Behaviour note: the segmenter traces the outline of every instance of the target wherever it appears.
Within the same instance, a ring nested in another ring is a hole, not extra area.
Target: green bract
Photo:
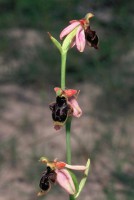
[[[90,160],[89,158],[86,165],[86,169],[84,175],[84,176],[80,182],[78,191],[75,196],[76,199],[80,194],[86,182],[89,170],[90,166]]]
[[[62,48],[60,43],[57,41],[59,40],[57,40],[53,37],[49,34],[51,33],[48,33],[50,37],[51,40],[54,44],[59,50],[61,52],[62,52]]]
[[[77,27],[69,34],[68,34],[64,40],[62,45],[57,41],[59,40],[56,40],[53,36],[52,37],[50,33],[48,33],[50,37],[51,40],[54,44],[59,50],[61,54],[67,53],[68,49],[69,50],[74,37],[76,35],[77,29],[79,27]]]
[[[79,185],[77,179],[75,175],[72,171],[68,170],[73,180],[75,186],[76,192],[77,194],[79,187]]]
[[[74,37],[76,34],[77,28],[79,27],[76,27],[71,33],[67,35],[63,42],[62,47],[63,52],[67,52],[70,48],[70,46]]]

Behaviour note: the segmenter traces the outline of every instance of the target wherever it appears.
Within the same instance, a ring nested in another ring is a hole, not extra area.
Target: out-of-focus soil
[[[37,179],[33,181],[28,180],[26,176],[26,171],[31,169],[31,171],[37,168],[38,159],[33,161],[32,160],[34,155],[38,157],[45,156],[65,161],[65,137],[64,128],[58,132],[53,129],[51,114],[48,105],[55,97],[54,91],[48,91],[49,95],[42,100],[38,92],[15,85],[2,85],[0,88],[0,92],[5,105],[1,111],[0,122],[0,137],[1,145],[4,144],[1,154],[4,155],[2,164],[1,165],[0,175],[1,179],[0,184],[0,200],[25,199],[36,199],[36,193],[38,189],[38,183]],[[83,116],[78,119],[74,119],[72,123],[72,164],[85,164],[88,157],[91,158],[91,166],[89,178],[83,191],[81,197],[85,199],[97,200],[98,198],[103,200],[107,198],[104,193],[104,188],[111,183],[112,174],[121,162],[124,162],[123,167],[124,172],[131,173],[132,169],[132,165],[124,158],[132,159],[131,150],[133,147],[133,141],[132,137],[133,131],[133,115],[124,116],[120,116],[114,121],[108,120],[109,116],[105,116],[104,112],[100,118],[95,108],[96,100],[102,92],[100,88],[94,85],[88,84],[76,85],[76,88],[81,90],[78,99],[83,111]],[[118,199],[125,199],[119,191],[125,187],[119,181],[115,182],[113,187],[117,190]],[[12,149],[9,140],[14,137],[16,142],[15,152],[10,152]],[[58,198],[63,200],[64,192],[57,187],[59,192]],[[45,199],[54,199],[56,194],[51,194],[46,195]],[[101,120],[104,115],[107,120]],[[123,131],[125,129],[125,136],[124,138]],[[55,193],[56,193],[56,189],[54,189]]]
[[[43,168],[42,164],[38,162],[39,158],[42,156],[46,156],[52,159],[57,158],[62,161],[66,161],[65,142],[65,132],[64,127],[59,131],[54,130],[50,112],[48,105],[55,100],[55,94],[52,87],[49,84],[43,92],[14,84],[4,83],[0,85],[0,171],[0,200],[32,200],[37,199],[36,195],[39,189],[38,185]],[[132,161],[133,157],[132,153],[134,148],[134,141],[133,137],[134,123],[133,124],[134,117],[132,112],[126,112],[124,110],[116,115],[111,111],[106,109],[103,101],[103,91],[101,87],[97,85],[85,82],[81,84],[75,84],[75,89],[80,89],[80,93],[78,99],[80,105],[83,111],[83,115],[79,119],[73,118],[72,125],[71,139],[72,153],[72,164],[86,164],[87,158],[91,158],[91,164],[90,173],[84,189],[79,199],[88,200],[103,200],[108,199],[107,195],[114,191],[115,198],[118,200],[125,200],[124,192],[127,191],[127,186],[119,179],[117,179],[116,173],[119,172],[128,176],[133,175],[133,170]],[[20,41],[21,48],[23,44],[24,55],[26,56],[27,48],[32,52],[30,56],[34,56],[35,53],[33,49],[35,44],[40,44],[43,39],[41,41],[40,37],[35,38],[38,34],[31,32],[22,38],[21,32],[14,31],[9,35],[15,37]],[[50,193],[45,196],[45,199],[54,200],[55,198],[62,199],[68,199],[68,195],[57,185],[52,188]],[[16,61],[8,62],[4,64],[2,56],[0,59],[0,65],[5,67],[11,65],[17,68],[21,61]],[[7,73],[2,71],[2,76]],[[77,173],[78,177],[82,173]]]

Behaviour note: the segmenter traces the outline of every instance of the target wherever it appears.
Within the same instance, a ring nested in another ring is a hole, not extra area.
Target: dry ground
[[[64,128],[57,133],[53,128],[51,114],[48,105],[55,99],[55,95],[51,86],[51,85],[46,86],[44,91],[40,91],[21,86],[14,84],[5,83],[0,85],[0,179],[0,200],[32,200],[37,199],[36,194],[38,190],[38,184],[43,167],[37,160],[42,156],[46,156],[52,159],[56,158],[65,161],[65,137]],[[132,110],[129,113],[124,110],[116,115],[109,110],[105,109],[105,101],[103,101],[103,91],[101,87],[90,83],[84,83],[80,84],[76,84],[74,87],[81,90],[78,100],[83,112],[83,116],[78,119],[73,119],[72,126],[72,164],[85,164],[88,157],[91,158],[91,168],[87,183],[79,199],[88,200],[103,200],[108,199],[125,200],[126,196],[125,193],[132,191],[132,187],[125,182],[123,178],[131,179],[133,175],[133,167],[132,163],[133,159],[134,140],[133,136],[134,124],[134,118]],[[28,32],[25,36],[25,32],[11,31],[10,37],[11,36],[19,39],[18,45],[23,46],[22,50],[27,59],[27,47],[31,57],[35,55],[34,45],[42,43],[41,36],[37,37],[38,33],[34,32]],[[59,186],[55,186],[50,193],[43,198],[52,200],[56,198],[60,199],[68,199],[67,195],[64,192]],[[1,55],[0,62],[1,67],[10,66],[14,68],[18,67],[23,60],[9,60],[5,63]],[[2,70],[1,76],[5,75],[8,72]]]
[[[0,90],[2,101],[4,106],[1,110],[0,123],[1,163],[0,178],[1,176],[0,187],[0,200],[24,199],[37,199],[35,195],[38,189],[38,182],[42,171],[39,171],[39,165],[38,161],[39,157],[44,155],[53,159],[56,157],[60,160],[65,160],[65,138],[64,127],[61,131],[57,132],[53,129],[50,111],[47,105],[55,98],[51,91],[47,91],[51,94],[43,99],[38,92],[27,89],[14,85],[1,85]],[[90,200],[106,199],[106,196],[104,192],[105,187],[110,186],[114,188],[116,192],[117,199],[125,199],[125,197],[121,191],[126,189],[124,185],[118,180],[112,180],[113,173],[120,167],[123,172],[129,175],[132,173],[132,157],[131,153],[134,146],[132,137],[133,135],[133,115],[123,116],[119,116],[114,122],[109,120],[109,116],[105,113],[102,113],[100,118],[97,111],[95,111],[95,104],[96,100],[102,92],[100,88],[90,84],[82,84],[75,87],[81,89],[81,93],[79,96],[79,101],[83,111],[83,116],[79,119],[74,119],[72,125],[72,141],[73,163],[84,164],[87,158],[91,156],[91,169],[88,181],[81,197],[86,200],[92,199]],[[58,193],[54,188],[54,193],[46,195],[45,199],[54,199],[56,194],[59,193],[58,199],[63,199],[64,193],[56,186]],[[88,95],[86,91],[90,91]]]

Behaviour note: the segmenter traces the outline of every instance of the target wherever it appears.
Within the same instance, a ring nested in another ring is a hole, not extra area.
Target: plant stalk
[[[61,89],[64,90],[65,89],[66,81],[66,64],[67,52],[62,52],[61,55]]]
[[[70,116],[67,120],[66,125],[66,155],[67,163],[70,164],[71,164],[71,139],[70,134],[71,126],[71,122],[72,118]]]
[[[68,164],[71,164],[71,140],[70,136],[71,124],[72,117],[68,117],[66,124],[66,160]],[[61,55],[61,89],[64,90],[66,86],[66,64],[67,52],[62,52]],[[69,195],[69,199],[72,200],[74,200],[75,199],[73,195]]]

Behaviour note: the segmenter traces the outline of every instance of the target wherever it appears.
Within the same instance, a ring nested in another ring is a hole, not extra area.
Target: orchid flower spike
[[[78,20],[71,20],[69,23],[71,24],[64,29],[62,31],[60,34],[60,39],[62,40],[64,37],[70,35],[68,34],[72,34],[73,31],[76,30],[75,34],[72,39],[71,43],[71,47],[76,46],[78,50],[78,51],[83,52],[85,48],[85,45],[88,44],[90,46],[96,48],[94,49],[98,49],[98,36],[97,36],[95,31],[91,30],[90,25],[90,20],[94,15],[92,13],[88,13],[85,17],[85,18]]]
[[[82,115],[82,111],[76,99],[79,93],[80,92],[74,89],[70,89],[62,90],[61,88],[57,87],[54,88],[54,89],[56,93],[56,102],[50,104],[49,106],[52,112],[52,118],[54,123],[54,127],[57,131],[58,130],[65,124],[68,117],[70,116],[74,116],[78,118]]]
[[[85,172],[86,168],[86,166],[82,165],[69,165],[66,163],[61,161],[57,161],[57,159],[53,160],[55,161],[50,161],[45,157],[41,157],[40,160],[40,162],[44,163],[47,167],[46,171],[44,173],[43,171],[42,178],[41,176],[39,187],[40,185],[41,191],[36,195],[40,196],[45,195],[51,188],[51,184],[53,183],[57,183],[68,193],[72,195],[76,194],[76,189],[71,175],[67,169],[76,170],[80,170]]]

